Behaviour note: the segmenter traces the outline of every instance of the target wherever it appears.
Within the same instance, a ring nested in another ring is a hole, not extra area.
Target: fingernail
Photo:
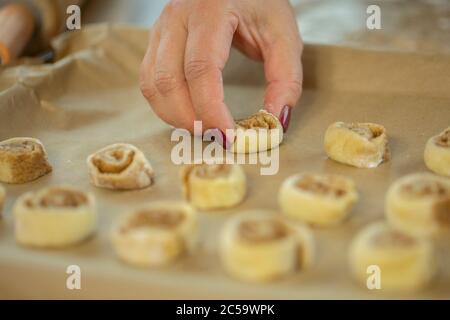
[[[229,141],[225,133],[221,130],[217,128],[214,130],[216,130],[220,133],[221,137],[221,141],[218,141],[222,146],[224,149],[229,150],[231,147],[233,143]]]
[[[291,117],[292,108],[290,106],[286,105],[287,106],[284,106],[280,114],[279,120],[283,128],[283,130],[285,133],[288,129]]]

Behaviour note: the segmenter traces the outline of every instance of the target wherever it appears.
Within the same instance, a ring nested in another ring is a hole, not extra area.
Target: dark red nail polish
[[[226,134],[221,130],[217,128],[214,130],[216,130],[220,133],[221,137],[221,141],[216,141],[219,143],[220,143],[225,150],[229,150],[231,148],[232,144],[227,138]]]
[[[283,131],[286,132],[289,126],[290,121],[291,117],[292,108],[290,106],[286,105],[287,106],[284,106],[280,114],[279,120],[283,128]]]

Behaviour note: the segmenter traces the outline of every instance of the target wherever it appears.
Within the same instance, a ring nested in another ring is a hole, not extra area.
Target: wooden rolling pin
[[[30,9],[26,5],[20,4],[11,4],[4,7],[0,10],[0,64],[7,64],[17,57],[21,54],[31,38],[32,37],[35,25],[35,19]]]

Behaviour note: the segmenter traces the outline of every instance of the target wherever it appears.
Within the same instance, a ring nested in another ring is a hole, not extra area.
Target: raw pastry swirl
[[[240,203],[246,195],[246,177],[244,171],[240,165],[230,164],[213,164],[209,165],[205,164],[190,165],[185,167],[181,170],[181,174],[183,193],[184,197],[197,208],[205,209],[226,208],[232,207]]]
[[[446,231],[450,231],[450,179],[434,175],[430,173],[416,173],[401,178],[392,184],[386,195],[385,210],[388,221],[391,225],[405,233],[417,236],[434,236]]]
[[[57,186],[41,189],[40,191],[27,193],[21,196],[16,202],[13,210],[15,218],[15,234],[17,242],[23,245],[37,247],[62,247],[74,244],[83,240],[93,233],[96,227],[97,219],[95,200],[92,195],[76,188],[69,186]]]
[[[436,270],[434,251],[431,242],[422,238],[415,238],[402,233],[381,222],[377,222],[370,225],[359,232],[353,240],[350,249],[350,266],[353,273],[357,280],[366,285],[369,276],[367,272],[369,266],[379,266],[381,273],[381,289],[392,290],[401,290],[406,291],[415,290],[423,287],[430,282]]]
[[[129,264],[142,267],[153,266],[159,266],[167,264],[178,258],[182,255],[191,253],[194,249],[198,238],[198,228],[197,215],[193,208],[187,204],[181,203],[157,202],[140,209],[130,212],[115,225],[112,231],[112,242],[119,258]]]
[[[261,110],[248,118],[236,121],[235,140],[231,150],[236,153],[250,153],[261,152],[275,148],[283,141],[283,128],[280,122],[275,116],[264,110]]]
[[[336,224],[343,220],[350,212],[358,198],[358,194],[353,181],[346,177],[334,175],[304,174],[299,174],[288,178],[283,184],[279,193],[279,204],[283,212],[290,217],[304,221],[304,222],[323,226]]]
[[[310,266],[313,260],[313,236],[305,226],[288,224],[279,216],[265,212],[254,211],[240,214],[229,219],[223,229],[220,241],[220,256],[225,269],[230,275],[238,279],[251,282],[261,282],[270,281],[293,272],[299,269],[304,269]]]
[[[429,169],[438,174],[445,176],[450,177],[450,127],[437,135],[429,139],[426,145],[424,153],[424,159],[425,163]]]
[[[20,137],[10,139],[0,142],[0,181],[7,183],[25,183],[36,179],[50,172],[52,168],[48,162],[46,152],[44,146],[39,140],[32,138],[24,138]]]
[[[339,162],[361,168],[372,168],[376,167],[381,163],[389,160],[390,156],[386,131],[384,127],[380,125],[372,123],[350,123],[336,122],[329,126],[325,134],[324,144],[327,155],[332,159]]]
[[[141,151],[133,145],[129,144],[118,143],[106,147],[89,156],[87,160],[91,180],[94,185],[98,187],[112,189],[137,189],[144,188],[152,184],[153,174],[153,170],[150,164]]]

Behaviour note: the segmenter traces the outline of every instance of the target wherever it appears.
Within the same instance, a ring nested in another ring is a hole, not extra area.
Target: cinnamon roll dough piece
[[[327,155],[332,159],[339,162],[361,168],[372,168],[376,167],[381,163],[389,160],[390,154],[388,146],[388,140],[385,128],[380,125],[372,123],[352,123],[336,122],[329,126],[325,134],[324,144]]]
[[[117,143],[106,147],[89,156],[87,160],[91,181],[95,186],[110,189],[139,189],[144,188],[152,184],[153,174],[153,170],[150,164],[142,152],[137,148],[131,144]]]
[[[426,145],[424,153],[424,160],[427,167],[432,171],[438,174],[445,176],[450,177],[450,127],[437,135],[429,139]]]
[[[263,282],[270,281],[288,274],[300,269],[306,269],[312,264],[314,251],[314,239],[307,226],[289,224],[280,216],[263,211],[250,211],[230,218],[226,223],[221,234],[220,243],[220,254],[223,266],[230,275],[240,280],[251,282]]]
[[[244,171],[240,165],[234,164],[196,164],[183,167],[181,171],[182,187],[184,198],[196,207],[202,209],[208,209],[227,208],[235,206],[243,200],[246,194],[246,177]]]
[[[400,290],[407,291],[419,289],[429,283],[436,271],[436,263],[432,243],[425,239],[412,237],[394,229],[383,222],[376,222],[366,227],[359,232],[353,240],[350,249],[349,261],[351,269],[356,279],[363,284],[365,287],[369,276],[368,271],[368,266],[378,266],[381,272],[381,290]]]
[[[47,154],[43,145],[39,140],[33,138],[21,137],[17,137],[0,142],[0,181],[7,183],[25,183],[36,179],[50,172],[52,168],[47,159]]]
[[[126,263],[140,267],[148,267],[165,265],[173,261],[183,255],[191,253],[194,249],[197,243],[198,235],[198,227],[197,214],[193,208],[189,205],[181,202],[155,202],[145,207],[131,212],[126,215],[113,227],[112,234],[112,240],[117,256]]]
[[[2,213],[5,200],[5,194],[6,194],[5,190],[1,184],[0,187],[0,218],[2,214]]]
[[[283,128],[277,117],[264,110],[260,110],[255,114],[245,119],[236,121],[235,137],[235,141],[230,150],[237,153],[253,153],[266,151],[277,147],[283,141]]]
[[[416,173],[400,178],[390,186],[386,196],[385,211],[388,222],[394,227],[403,232],[415,236],[434,236],[446,231],[450,231],[450,179],[429,173]]]
[[[292,176],[285,180],[280,189],[278,198],[280,207],[285,215],[311,224],[323,226],[336,224],[342,221],[350,212],[358,198],[358,194],[355,186],[352,180],[343,176],[333,175],[323,175],[306,173]]]
[[[96,227],[97,219],[96,205],[93,195],[71,186],[56,186],[42,189],[37,192],[30,192],[19,197],[14,206],[13,210],[15,218],[15,236],[18,243],[26,246],[39,247],[62,247],[71,245],[80,242],[93,233]]]

